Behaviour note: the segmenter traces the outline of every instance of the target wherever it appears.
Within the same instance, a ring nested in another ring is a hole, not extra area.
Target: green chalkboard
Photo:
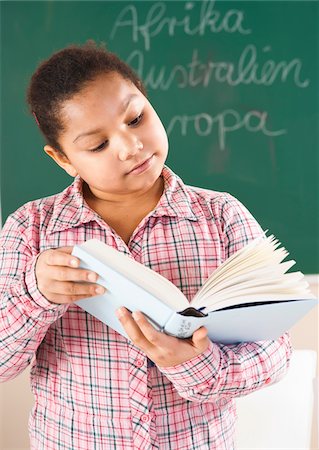
[[[307,273],[319,273],[318,250],[318,218],[319,204],[318,173],[319,91],[318,87],[319,5],[318,1],[169,1],[165,2],[141,1],[128,2],[120,1],[57,1],[25,2],[1,2],[2,135],[1,140],[1,188],[2,220],[26,201],[55,193],[63,189],[71,180],[42,151],[43,141],[25,105],[25,90],[31,75],[38,63],[55,51],[71,43],[83,43],[90,38],[107,43],[108,47],[130,63],[144,80],[152,103],[169,132],[170,149],[168,164],[189,184],[230,192],[246,205],[265,229],[269,229],[284,243],[298,263],[298,267]]]

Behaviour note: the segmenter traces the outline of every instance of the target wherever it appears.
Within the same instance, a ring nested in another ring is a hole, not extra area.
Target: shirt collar
[[[178,176],[170,169],[166,166],[164,166],[162,173],[164,181],[164,192],[157,206],[152,215],[153,216],[166,216],[183,218],[195,221],[203,214],[199,211],[198,212],[192,203],[192,199],[188,188]]]
[[[47,233],[52,233],[66,230],[94,220],[97,221],[101,220],[100,216],[96,213],[88,206],[83,197],[83,190],[82,192],[83,181],[78,175],[74,180],[72,184],[63,191],[55,196],[55,201],[53,205],[53,209],[51,219],[47,229]]]
[[[55,196],[55,201],[53,205],[53,210],[50,222],[47,229],[48,234],[61,231],[75,227],[91,221],[95,221],[102,224],[104,222],[99,215],[88,206],[84,199],[82,190],[83,182],[81,178],[77,176],[72,184],[63,191]],[[187,188],[179,177],[170,169],[165,165],[162,172],[164,183],[164,192],[156,208],[150,215],[154,217],[166,216],[183,218],[195,221],[202,215],[201,211],[195,211],[190,195]]]

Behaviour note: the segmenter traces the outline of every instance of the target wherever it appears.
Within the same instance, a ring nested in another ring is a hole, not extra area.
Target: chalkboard
[[[2,18],[2,94],[1,199],[3,220],[26,201],[55,193],[67,186],[72,180],[42,152],[43,141],[25,105],[25,91],[30,77],[38,63],[56,51],[71,43],[83,43],[90,38],[107,43],[108,47],[129,63],[145,81],[150,99],[169,133],[170,151],[167,163],[186,183],[212,189],[230,192],[244,203],[265,229],[271,230],[285,245],[305,273],[319,273],[318,202],[318,136],[319,132],[318,43],[319,3],[315,1],[206,1],[132,2],[116,1],[24,2],[1,2]]]

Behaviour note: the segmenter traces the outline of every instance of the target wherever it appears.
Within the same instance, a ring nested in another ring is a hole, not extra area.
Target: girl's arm
[[[142,314],[134,312],[133,314],[121,307],[119,311],[119,319],[133,343],[143,351],[156,364],[158,368],[173,384],[179,394],[188,400],[196,402],[210,402],[222,398],[242,396],[252,392],[266,385],[279,380],[287,372],[291,353],[291,346],[288,332],[277,340],[227,345],[213,343],[207,337],[207,330],[203,327],[197,330],[190,339],[179,339],[157,331]]]
[[[64,314],[69,305],[59,305],[50,303],[41,293],[38,289],[35,274],[35,266],[37,258],[32,234],[27,233],[28,214],[25,208],[23,219],[22,214],[9,217],[0,234],[0,381],[6,381],[15,377],[29,365],[37,349],[51,324]]]
[[[288,368],[292,349],[288,332],[277,340],[273,341],[263,341],[230,346],[211,343],[206,351],[192,359],[174,367],[159,367],[160,371],[173,383],[180,396],[188,400],[196,402],[207,402],[214,401],[218,398],[226,398],[244,396],[267,385],[280,380],[285,374]]]

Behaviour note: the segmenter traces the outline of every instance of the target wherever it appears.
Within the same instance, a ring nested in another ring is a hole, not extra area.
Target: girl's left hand
[[[116,311],[117,316],[130,339],[139,348],[159,367],[168,367],[177,365],[183,363],[204,352],[208,347],[210,341],[207,335],[207,329],[202,327],[195,331],[192,337],[188,339],[182,339],[171,336],[156,330],[148,321],[141,312],[136,312],[130,313],[126,308],[122,307]]]

